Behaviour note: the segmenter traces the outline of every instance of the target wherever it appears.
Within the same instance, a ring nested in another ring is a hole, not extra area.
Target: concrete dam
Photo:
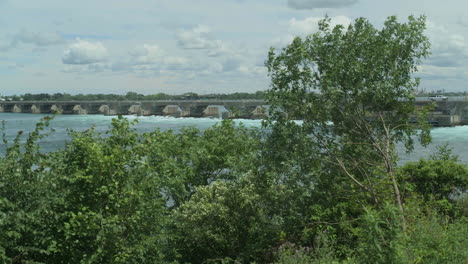
[[[426,106],[430,104],[434,104],[435,106],[432,111],[428,113],[427,121],[436,126],[442,126],[446,127],[449,126],[464,125],[468,125],[468,101],[464,100],[448,100],[446,101],[438,101],[434,102],[430,101],[416,101],[415,104],[417,108],[421,108]]]
[[[87,115],[92,114],[115,115],[137,115],[144,116],[155,115],[181,117],[205,117],[228,118],[262,118],[268,115],[268,107],[263,100],[161,100],[159,101],[6,101],[0,102],[0,112],[15,113],[51,114],[53,113],[64,114]]]
[[[269,113],[269,107],[264,100],[161,100],[157,101],[4,101],[0,102],[0,112],[15,113],[54,114],[52,113],[83,115],[92,114],[115,115],[138,115],[142,116],[155,115],[181,117],[202,117],[231,118],[247,118],[254,119],[267,117]],[[445,126],[468,125],[468,101],[464,100],[453,100],[432,102],[428,101],[417,100],[415,103],[416,107],[421,108],[429,104],[435,104],[434,109],[428,114],[428,121],[435,126]]]

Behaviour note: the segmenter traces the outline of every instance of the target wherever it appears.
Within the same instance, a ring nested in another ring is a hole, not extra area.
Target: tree
[[[25,144],[20,144],[25,134],[21,130],[10,145],[4,134],[5,122],[2,122],[2,131],[3,137],[1,147],[5,154],[0,156],[0,231],[0,263],[45,263],[48,255],[53,254],[57,248],[57,240],[53,233],[49,231],[50,226],[56,226],[58,222],[54,213],[54,208],[58,201],[57,196],[51,188],[47,179],[48,172],[45,164],[49,163],[50,159],[47,155],[40,153],[40,148],[37,142],[47,134],[42,132],[47,128],[50,118],[45,118],[36,124],[35,130],[27,135]]]
[[[57,219],[58,225],[50,227],[57,244],[53,253],[48,256],[46,263],[160,263],[160,253],[158,241],[160,240],[162,227],[166,220],[165,202],[160,192],[160,187],[153,175],[147,172],[144,163],[139,136],[131,127],[131,122],[120,117],[112,120],[112,126],[105,137],[91,129],[86,131],[70,133],[71,140],[66,145],[64,149],[49,155],[51,161],[47,168],[49,184],[48,188],[58,195],[60,204],[53,208],[53,219]]]
[[[275,108],[281,108],[289,117],[303,120],[304,136],[311,136],[321,151],[321,158],[331,166],[339,168],[342,174],[352,183],[350,191],[364,193],[373,204],[382,205],[387,195],[391,194],[395,204],[403,214],[403,206],[398,184],[394,171],[397,159],[395,148],[396,143],[404,143],[408,151],[412,150],[413,136],[418,135],[424,144],[430,140],[428,126],[411,123],[418,117],[417,121],[423,121],[422,116],[415,115],[414,98],[413,94],[420,81],[413,76],[422,60],[428,55],[429,43],[423,32],[425,28],[425,17],[417,18],[410,16],[407,23],[399,23],[395,17],[389,17],[380,31],[364,18],[359,18],[346,28],[341,25],[331,28],[330,19],[326,18],[320,22],[318,32],[303,39],[298,37],[278,54],[271,48],[266,64],[272,81],[268,101]],[[284,124],[284,115],[274,115],[272,119],[276,121],[276,126]]]
[[[124,97],[128,100],[142,100],[144,97],[144,95],[136,93],[137,92],[127,92],[126,96]]]
[[[185,203],[175,210],[173,215],[174,227],[171,231],[172,248],[178,249],[180,263],[220,263],[223,258],[235,259],[239,261],[234,263],[250,263],[254,260],[264,263],[270,263],[266,253],[279,236],[281,223],[280,219],[267,214],[263,208],[262,199],[258,194],[254,185],[247,182],[240,183],[217,181],[211,185],[199,187],[191,200]]]
[[[168,199],[168,203],[175,207],[190,199],[198,186],[208,185],[217,180],[234,180],[237,176],[239,171],[245,171],[251,161],[250,156],[255,155],[258,142],[258,138],[246,128],[242,126],[236,126],[232,120],[224,120],[219,124],[202,132],[195,128],[184,128],[176,134],[169,130],[164,132],[157,131],[144,135],[143,146],[148,164],[148,170],[157,175],[163,187],[162,191]]]
[[[399,168],[397,175],[401,183],[402,195],[403,200],[416,199],[419,197],[426,206],[437,210],[444,215],[454,217],[467,215],[468,201],[465,191],[468,187],[468,167],[464,164],[459,164],[457,156],[453,155],[450,148],[447,145],[438,147],[438,152],[432,155],[430,159],[421,159],[417,162],[409,162]]]

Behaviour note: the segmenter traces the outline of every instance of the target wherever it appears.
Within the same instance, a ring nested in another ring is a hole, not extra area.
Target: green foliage
[[[197,129],[193,128],[182,129],[177,135],[170,131],[163,132],[157,131],[143,135],[142,150],[145,154],[145,159],[148,171],[155,174],[156,178],[161,182],[165,196],[172,205],[176,207],[191,197],[196,187],[206,185],[217,180],[234,180],[238,174],[246,171],[252,161],[251,156],[255,154],[258,144],[258,137],[254,133],[241,126],[236,127],[232,120],[223,120],[220,124],[208,129],[202,133]]]
[[[450,194],[458,192],[462,192],[468,188],[468,170],[466,166],[455,162],[452,160],[426,160],[422,159],[417,162],[410,162],[406,164],[400,170],[400,176],[409,194],[416,193],[422,196],[427,200],[433,198],[438,200],[450,198]]]
[[[268,94],[268,100],[273,109],[282,109],[284,113],[275,114],[271,118],[277,125],[292,126],[292,122],[284,122],[284,114],[290,118],[301,119],[303,122],[299,137],[311,137],[319,158],[326,168],[332,171],[335,181],[344,183],[343,178],[354,187],[340,189],[355,200],[366,200],[376,206],[382,206],[392,200],[401,212],[401,221],[404,222],[404,206],[395,172],[397,157],[395,151],[396,143],[403,143],[409,151],[413,149],[413,139],[417,134],[424,145],[430,141],[428,125],[423,122],[423,115],[417,114],[420,122],[416,125],[411,122],[416,109],[414,105],[414,92],[420,81],[413,77],[419,63],[428,55],[429,41],[423,33],[425,26],[425,17],[417,18],[410,16],[407,23],[399,23],[395,17],[389,17],[381,30],[376,29],[369,21],[363,18],[358,18],[346,28],[340,25],[331,28],[329,17],[319,22],[319,31],[303,39],[296,37],[291,44],[278,53],[271,49],[266,63],[271,77],[271,89]]]
[[[441,160],[446,161],[450,160],[451,161],[458,162],[459,160],[458,156],[453,154],[452,151],[452,149],[447,144],[444,145],[436,146],[437,151],[433,154],[431,156],[431,160]]]
[[[6,148],[6,155],[0,159],[0,230],[0,258],[3,262],[20,263],[31,261],[42,262],[45,256],[56,252],[57,243],[55,235],[47,232],[48,226],[56,223],[53,208],[56,200],[45,179],[48,173],[45,167],[49,160],[47,156],[40,153],[36,141],[45,135],[41,133],[48,125],[49,118],[45,118],[38,123],[35,130],[28,135],[24,147],[19,142],[24,133],[20,131],[10,146],[4,137],[3,141]]]
[[[310,255],[310,253],[308,249],[301,247],[298,248],[291,244],[285,244],[280,247],[277,253],[277,259],[275,263],[276,264],[308,264],[313,263],[313,259]]]
[[[241,186],[225,182],[219,181],[209,186],[198,188],[192,199],[179,207],[174,213],[174,247],[179,249],[180,258],[181,262],[202,263],[207,260],[214,260],[226,257],[237,259],[243,264],[253,260],[265,260],[268,256],[263,255],[279,236],[279,224],[264,212],[259,195],[255,193],[255,188],[251,185]]]
[[[267,168],[274,171],[273,179],[287,178],[297,180],[295,172],[299,170],[302,175],[313,175],[309,179],[309,197],[298,195],[298,199],[307,200],[311,206],[303,208],[301,216],[307,219],[301,239],[293,242],[310,243],[324,230],[335,240],[334,254],[348,262],[369,263],[405,263],[410,259],[403,250],[407,233],[405,229],[413,224],[405,220],[404,197],[418,193],[414,188],[418,188],[421,193],[432,190],[434,195],[446,197],[456,187],[463,191],[467,187],[456,179],[464,176],[465,172],[455,169],[453,175],[444,176],[450,169],[444,169],[442,164],[434,164],[433,178],[424,184],[422,174],[409,168],[407,172],[410,176],[403,177],[395,172],[397,159],[395,148],[397,143],[403,143],[408,151],[412,150],[414,136],[418,134],[423,145],[430,141],[429,128],[424,123],[424,112],[417,112],[413,104],[414,97],[413,93],[419,82],[413,75],[422,59],[428,55],[429,43],[423,33],[425,26],[424,17],[416,18],[410,16],[407,23],[398,23],[395,17],[389,17],[381,30],[374,28],[366,19],[360,18],[346,28],[339,26],[331,29],[328,17],[320,22],[318,32],[304,39],[298,38],[278,53],[271,49],[266,63],[272,80],[268,99],[274,109],[282,109],[284,113],[276,111],[268,124],[271,129],[271,153],[267,145],[265,154],[272,160]],[[286,121],[284,112],[289,117],[303,120],[302,125]],[[285,253],[289,257],[310,260],[308,256]],[[416,115],[420,123],[415,125],[410,122]],[[306,189],[295,189],[295,193],[306,194]],[[455,161],[451,160],[447,167],[456,168]],[[440,157],[447,159],[447,152],[442,152]],[[391,206],[392,201],[398,210]],[[303,157],[295,153],[302,153]],[[416,173],[419,177],[409,173]]]
[[[48,120],[41,121],[21,146],[22,132],[10,143],[5,140],[6,154],[0,160],[0,227],[5,231],[0,233],[0,260],[7,263],[169,263],[173,262],[206,263],[376,263],[455,263],[466,258],[466,219],[463,215],[463,200],[452,199],[450,192],[454,187],[466,188],[466,168],[458,163],[445,150],[434,156],[442,159],[406,164],[398,172],[407,208],[407,225],[405,231],[401,230],[400,212],[392,205],[377,206],[355,187],[351,186],[340,170],[322,161],[313,139],[301,125],[276,123],[266,134],[251,131],[230,121],[225,121],[202,132],[193,128],[186,128],[177,133],[170,131],[139,134],[132,128],[132,123],[120,117],[114,120],[108,132],[100,134],[91,129],[82,132],[70,131],[71,138],[63,150],[42,154],[36,142],[46,134]]]
[[[272,78],[272,89],[269,100],[284,111],[272,111],[273,115],[262,131],[254,131],[226,120],[204,131],[194,128],[185,128],[178,132],[158,130],[140,135],[124,117],[114,119],[108,131],[102,135],[93,129],[69,132],[70,138],[63,149],[48,153],[41,152],[38,141],[47,134],[48,119],[42,120],[22,144],[22,132],[10,143],[3,137],[5,152],[0,161],[0,263],[331,263],[466,263],[468,243],[466,211],[467,167],[460,164],[447,147],[442,147],[428,160],[421,160],[396,168],[395,145],[401,141],[411,150],[413,136],[418,134],[427,140],[427,130],[418,130],[408,121],[413,118],[412,93],[418,82],[411,77],[420,59],[427,55],[428,41],[422,34],[424,18],[409,18],[408,23],[399,23],[391,16],[380,31],[364,19],[358,19],[345,30],[341,25],[331,30],[328,18],[321,22],[319,32],[303,40],[297,38],[277,56],[272,50],[267,64]],[[128,92],[127,97],[137,100],[146,99],[143,95]],[[302,117],[303,122],[289,121],[288,117]],[[198,94],[186,94],[184,98],[197,98]],[[54,100],[67,96],[56,93]],[[160,94],[153,98],[167,98]]]
[[[360,263],[407,263],[402,252],[403,246],[401,241],[404,234],[401,230],[401,224],[399,216],[400,212],[394,206],[386,205],[382,210],[366,209],[365,213],[360,218],[360,222],[354,231],[358,237],[357,258]]]
[[[323,240],[318,247],[312,248],[300,246],[290,243],[285,243],[281,245],[276,253],[276,259],[275,264],[295,264],[293,263],[306,264],[312,263],[319,264],[333,264],[342,263],[336,258],[333,246],[327,238],[325,234],[319,236],[318,240]]]
[[[134,175],[133,167],[138,156],[132,148],[136,141],[136,134],[130,130],[127,120],[115,120],[109,137],[101,138],[91,130],[80,133],[72,133],[72,140],[61,152],[46,154],[40,153],[36,141],[42,136],[38,134],[47,123],[39,123],[35,131],[30,134],[22,151],[19,143],[19,135],[8,149],[6,155],[1,161],[2,165],[0,174],[4,183],[1,187],[2,209],[2,225],[8,232],[3,233],[1,246],[5,249],[3,259],[15,263],[33,262],[54,263],[68,262],[75,263],[144,263],[151,263],[159,258],[155,241],[160,227],[157,223],[163,220],[161,212],[164,205],[157,188],[149,178]]]
[[[61,152],[57,153],[57,158],[63,160],[50,168],[58,177],[57,188],[63,192],[64,200],[62,216],[64,222],[60,229],[63,234],[60,251],[63,255],[58,255],[56,259],[66,259],[75,263],[136,263],[157,261],[159,257],[157,242],[164,220],[165,208],[163,199],[156,181],[139,168],[141,157],[138,134],[130,128],[128,120],[120,118],[113,120],[111,129],[106,137],[101,137],[92,130],[71,133],[72,139]]]
[[[468,169],[465,164],[460,164],[456,162],[457,158],[451,155],[451,151],[445,147],[441,147],[439,151],[433,155],[432,159],[428,160],[421,159],[417,162],[410,162],[406,164],[399,169],[398,176],[400,179],[404,199],[409,199],[421,196],[428,206],[438,209],[439,211],[451,216],[458,215],[467,215],[467,202],[466,191],[468,188]]]
[[[405,252],[409,259],[408,263],[465,263],[468,258],[468,253],[466,249],[468,246],[468,222],[466,217],[463,217],[450,224],[444,221],[441,221],[440,217],[437,213],[431,212],[420,216],[416,218],[410,227],[405,245]]]

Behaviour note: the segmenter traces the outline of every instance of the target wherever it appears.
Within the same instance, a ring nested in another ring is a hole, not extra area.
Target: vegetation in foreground
[[[64,148],[50,153],[41,153],[37,141],[46,134],[48,119],[37,124],[36,130],[28,135],[25,145],[20,144],[21,132],[13,142],[3,142],[7,152],[0,161],[0,260],[5,263],[464,263],[468,258],[467,205],[468,169],[443,147],[429,159],[398,166],[395,145],[401,142],[411,151],[414,138],[419,137],[423,144],[431,140],[426,125],[412,122],[417,115],[411,100],[418,81],[411,77],[419,61],[427,55],[429,44],[423,35],[424,19],[410,17],[408,23],[399,23],[391,16],[382,30],[377,30],[364,19],[358,19],[345,30],[341,25],[330,29],[328,19],[321,21],[319,32],[303,40],[298,38],[278,54],[272,50],[266,63],[273,81],[268,99],[273,106],[271,119],[265,122],[266,130],[252,131],[227,120],[203,132],[193,128],[184,129],[178,133],[157,131],[139,135],[125,118],[114,119],[109,131],[103,136],[92,129],[82,132],[70,131],[71,139]],[[304,120],[300,125],[285,118],[285,114]]]
[[[406,164],[396,170],[404,203],[406,224],[403,230],[399,211],[385,189],[389,182],[383,177],[376,177],[375,183],[380,182],[380,203],[376,204],[366,192],[352,185],[339,166],[330,166],[316,149],[311,138],[300,136],[303,128],[297,125],[275,127],[267,136],[226,121],[203,132],[189,127],[176,134],[170,131],[137,134],[126,119],[115,119],[107,135],[99,135],[91,129],[83,132],[71,132],[71,139],[64,149],[49,153],[41,153],[36,142],[47,121],[38,124],[37,130],[29,135],[27,143],[21,147],[17,140],[8,144],[7,154],[0,159],[0,258],[3,263],[330,263],[463,263],[467,258],[467,209],[466,197],[457,196],[456,191],[466,190],[468,182],[468,169],[443,149],[431,159]]]

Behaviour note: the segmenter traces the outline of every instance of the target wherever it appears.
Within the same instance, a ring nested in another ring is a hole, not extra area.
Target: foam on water
[[[458,155],[461,162],[468,164],[468,126],[458,126],[456,127],[448,127],[434,128],[431,130],[432,142],[428,147],[423,147],[419,144],[416,144],[413,152],[409,154],[400,153],[400,159],[402,163],[412,160],[417,160],[420,158],[427,158],[436,151],[436,146],[441,146],[447,144],[451,149],[452,147],[453,154]]]
[[[65,141],[69,138],[67,130],[72,129],[76,131],[83,131],[92,127],[99,132],[103,132],[109,129],[112,120],[116,116],[92,115],[57,115],[50,123],[50,127],[56,130],[52,134],[40,141],[41,148],[45,151],[51,151],[64,146]],[[134,127],[140,132],[150,132],[159,129],[163,131],[169,130],[178,131],[183,127],[195,127],[204,130],[222,121],[221,119],[209,118],[179,118],[159,116],[149,116],[139,117],[130,115],[124,117],[132,121],[138,118],[138,122]],[[0,113],[0,120],[5,120],[6,124],[5,135],[11,141],[17,135],[18,131],[22,130],[25,136],[34,129],[36,123],[46,115],[34,114],[10,113]],[[241,123],[247,127],[261,127],[261,120],[234,119],[235,123]],[[21,141],[24,142],[27,138],[23,136]],[[5,150],[1,147],[0,152]]]

